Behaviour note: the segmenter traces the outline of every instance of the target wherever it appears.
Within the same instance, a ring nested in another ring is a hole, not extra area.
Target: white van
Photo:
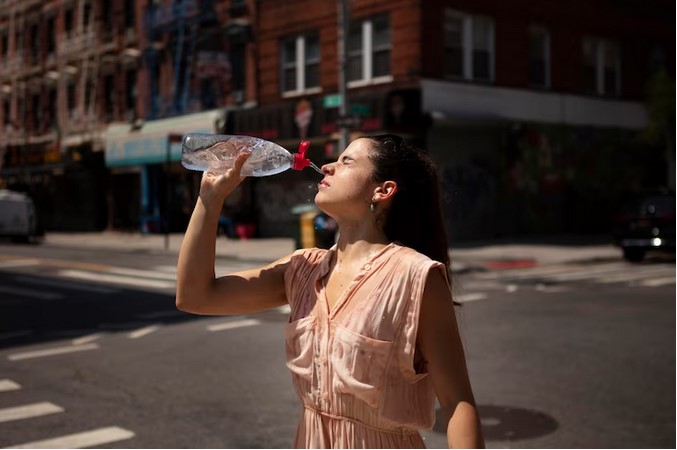
[[[14,192],[8,190],[0,189],[0,237],[28,242],[38,234],[37,220],[34,205],[32,199],[24,193]]]

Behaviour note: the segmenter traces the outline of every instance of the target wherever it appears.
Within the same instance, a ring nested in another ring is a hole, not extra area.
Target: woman
[[[198,200],[179,254],[177,277],[177,308],[197,314],[248,314],[287,304],[291,306],[290,321],[285,330],[287,363],[304,410],[296,433],[295,446],[310,448],[416,448],[425,446],[417,430],[431,428],[435,419],[435,394],[441,406],[450,447],[483,447],[480,423],[470,385],[450,292],[447,244],[439,203],[439,191],[435,167],[427,156],[395,135],[360,138],[350,144],[335,163],[325,165],[315,200],[318,207],[338,223],[339,241],[330,249],[302,249],[263,268],[239,272],[215,280],[214,268],[215,236],[219,213],[225,197],[242,181],[239,172],[247,157],[241,154],[234,168],[222,175],[204,174]]]

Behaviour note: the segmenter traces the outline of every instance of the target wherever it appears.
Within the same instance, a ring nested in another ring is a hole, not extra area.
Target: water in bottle
[[[223,172],[233,166],[238,155],[244,152],[251,153],[249,157],[242,168],[241,175],[261,177],[278,174],[288,169],[301,170],[308,166],[321,173],[320,169],[305,156],[310,141],[301,141],[298,153],[292,154],[282,147],[272,142],[254,137],[247,136],[192,133],[185,136],[182,147],[182,165],[188,169],[200,171]]]

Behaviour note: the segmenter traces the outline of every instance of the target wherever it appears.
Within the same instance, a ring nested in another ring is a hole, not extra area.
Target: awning
[[[223,115],[219,109],[204,112],[145,122],[142,127],[134,130],[131,124],[112,125],[107,128],[105,139],[106,143],[105,160],[107,167],[131,166],[167,162],[167,143],[169,134],[184,134],[196,132],[205,133],[215,133],[215,122]],[[181,159],[181,143],[172,143],[169,156],[170,161],[177,161]]]
[[[644,105],[638,102],[615,99],[603,99],[551,92],[542,92],[520,89],[495,87],[426,79],[421,81],[422,91],[422,109],[438,121],[476,120],[497,122],[504,121],[526,121],[583,126],[641,129],[647,125],[648,117]]]

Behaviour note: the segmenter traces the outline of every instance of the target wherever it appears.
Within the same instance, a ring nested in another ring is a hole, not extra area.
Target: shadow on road
[[[0,349],[5,348],[77,337],[93,333],[110,331],[115,332],[137,329],[147,326],[182,322],[202,318],[176,310],[174,294],[133,289],[127,287],[90,283],[82,283],[76,280],[69,280],[64,288],[64,280],[46,276],[16,272],[6,269],[0,272]]]
[[[506,441],[532,439],[547,435],[557,430],[559,426],[556,420],[542,412],[521,408],[496,405],[479,405],[478,410],[482,423],[482,429],[485,440],[490,441]],[[436,411],[436,423],[433,430],[445,434],[447,425],[442,416],[441,409]]]

